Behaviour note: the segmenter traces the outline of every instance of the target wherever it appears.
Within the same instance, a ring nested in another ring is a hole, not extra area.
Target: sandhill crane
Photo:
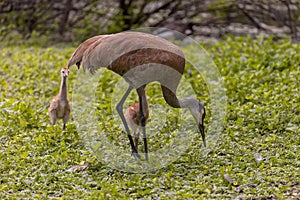
[[[70,106],[69,101],[67,95],[67,80],[69,72],[68,68],[66,67],[65,67],[61,69],[61,74],[62,78],[61,79],[61,83],[60,90],[57,96],[56,95],[52,101],[51,101],[49,109],[50,120],[51,124],[55,124],[57,118],[58,119],[63,119],[63,128],[61,129],[65,130],[67,121],[69,120],[70,112]]]
[[[124,114],[126,121],[129,127],[132,131],[134,135],[134,142],[136,150],[138,150],[139,131],[140,131],[142,126],[141,121],[140,103],[136,102],[132,104],[126,109],[126,110]],[[145,114],[146,122],[148,121],[149,114],[148,107],[147,110]]]
[[[146,85],[151,82],[156,81],[160,83],[165,101],[171,106],[175,108],[188,108],[196,121],[201,134],[204,146],[206,146],[204,127],[205,108],[199,101],[191,97],[178,99],[176,95],[176,90],[185,68],[185,60],[183,52],[174,44],[160,37],[145,33],[128,31],[115,34],[95,36],[87,40],[80,44],[73,54],[68,63],[68,68],[76,63],[78,70],[82,64],[83,70],[88,69],[92,74],[101,67],[107,68],[120,75],[129,83],[129,87],[116,107],[119,115],[123,123],[130,142],[133,157],[141,158],[136,149],[125,118],[123,112],[123,105],[130,92],[135,88],[139,97],[140,111],[140,119],[142,128],[145,151],[145,157],[148,162],[148,152],[145,125],[148,107],[147,99],[145,93]]]

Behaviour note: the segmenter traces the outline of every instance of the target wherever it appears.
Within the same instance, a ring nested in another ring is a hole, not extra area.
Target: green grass
[[[66,131],[61,131],[61,122],[54,126],[49,125],[49,118],[47,112],[50,100],[57,94],[60,80],[60,67],[65,65],[74,50],[71,46],[54,46],[46,48],[23,46],[2,46],[0,54],[0,146],[0,199],[46,199],[50,198],[59,199],[134,199],[139,198],[152,199],[229,199],[237,197],[248,199],[293,199],[300,198],[300,139],[299,135],[300,117],[300,46],[283,40],[275,42],[270,39],[229,38],[211,45],[203,44],[215,62],[225,83],[227,98],[227,108],[223,131],[216,146],[205,156],[200,151],[201,138],[197,137],[190,147],[174,162],[152,173],[132,173],[111,168],[104,162],[99,161],[93,153],[83,144],[82,135],[78,128],[74,119],[70,120]],[[114,114],[115,100],[111,100],[111,94],[122,93],[113,89],[119,78],[111,72],[103,70],[103,79],[99,80],[97,94],[98,100],[95,104],[98,126],[106,133],[109,140],[123,151],[130,152],[127,137],[111,115],[105,115],[103,111]],[[153,150],[168,145],[176,135],[165,136],[165,133],[172,132],[176,126],[176,113],[164,103],[157,85],[153,84],[147,93],[150,105],[162,104],[167,111],[173,113],[169,122],[164,126],[160,126],[161,133],[150,138],[149,148]],[[200,76],[192,69],[184,77],[195,91],[197,98],[204,102],[211,111],[211,106],[207,88]],[[76,84],[76,67],[71,69],[69,81],[70,98]],[[67,172],[73,165],[88,163],[91,167],[83,171]],[[150,124],[159,125],[159,121],[152,112]],[[135,100],[136,96],[132,95],[126,105]],[[209,114],[205,123],[210,122]]]

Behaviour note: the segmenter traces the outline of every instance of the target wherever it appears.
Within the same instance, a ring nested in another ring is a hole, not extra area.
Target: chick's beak
[[[206,147],[206,142],[205,137],[204,126],[203,125],[199,123],[198,127],[201,134],[203,143],[204,143],[204,147]]]

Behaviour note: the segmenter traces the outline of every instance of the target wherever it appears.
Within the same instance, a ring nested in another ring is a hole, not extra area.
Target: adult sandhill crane
[[[101,67],[107,68],[120,75],[129,83],[129,87],[116,107],[119,115],[123,123],[130,142],[133,156],[140,158],[135,146],[123,113],[123,105],[131,90],[135,88],[139,97],[140,111],[140,119],[142,128],[145,151],[145,157],[148,161],[148,151],[145,126],[148,106],[145,90],[147,84],[154,81],[158,81],[161,85],[164,99],[169,105],[175,108],[188,108],[196,121],[201,134],[204,146],[206,146],[204,127],[205,108],[199,101],[191,97],[178,99],[176,95],[176,90],[185,68],[185,60],[183,52],[174,44],[162,38],[149,34],[138,32],[122,32],[116,34],[95,36],[87,40],[80,44],[73,54],[68,63],[68,67],[76,64],[79,70],[81,65],[85,71],[87,68],[92,74]]]
[[[63,119],[63,128],[61,129],[65,130],[67,121],[69,120],[70,112],[70,106],[69,101],[67,95],[67,80],[69,72],[69,68],[65,67],[61,69],[61,77],[62,75],[60,90],[57,96],[56,95],[52,101],[51,101],[49,109],[50,120],[51,124],[55,124],[56,120],[59,119]]]
[[[134,142],[136,150],[138,150],[138,144],[139,136],[139,132],[142,126],[141,119],[140,105],[138,102],[134,102],[136,103],[131,104],[126,110],[124,114],[126,121],[129,127],[132,131],[134,135]],[[147,110],[145,114],[146,122],[148,121],[149,114],[148,107]]]

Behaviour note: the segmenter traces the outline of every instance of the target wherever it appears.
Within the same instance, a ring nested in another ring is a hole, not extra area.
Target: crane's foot
[[[140,159],[141,157],[138,152],[137,152],[134,150],[132,150],[132,154],[131,155],[136,158]]]

